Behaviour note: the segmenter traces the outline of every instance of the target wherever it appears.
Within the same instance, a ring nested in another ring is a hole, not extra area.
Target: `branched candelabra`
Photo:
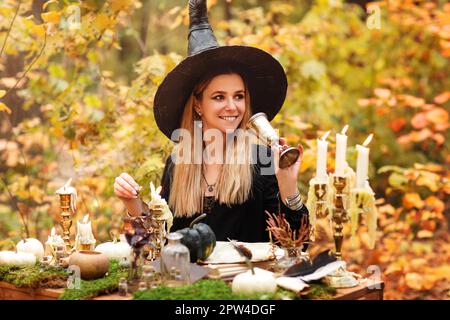
[[[352,172],[347,172],[346,176],[340,176],[332,175],[328,183],[318,182],[313,178],[310,183],[310,189],[308,197],[308,208],[310,212],[310,220],[312,227],[312,232],[311,239],[314,239],[314,226],[316,222],[316,217],[320,218],[329,217],[332,223],[333,235],[335,246],[335,254],[337,259],[342,261],[342,248],[344,236],[343,231],[344,226],[349,220],[349,216],[345,204],[350,196],[350,210],[353,220],[352,226],[353,234],[356,227],[355,219],[360,211],[373,213],[369,217],[369,229],[371,237],[370,245],[373,246],[376,223],[376,213],[374,207],[374,194],[364,189],[353,188]],[[332,286],[337,288],[352,287],[359,284],[358,280],[361,276],[351,272],[347,271],[345,265],[326,277],[326,281]],[[361,198],[366,200],[354,202]]]

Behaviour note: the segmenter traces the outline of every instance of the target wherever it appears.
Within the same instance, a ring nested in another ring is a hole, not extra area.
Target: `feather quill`
[[[246,262],[248,266],[251,270],[253,275],[255,274],[253,267],[253,265],[251,262],[252,257],[252,253],[250,249],[241,244],[239,244],[234,240],[232,240],[228,238],[229,241],[239,254],[244,257]]]

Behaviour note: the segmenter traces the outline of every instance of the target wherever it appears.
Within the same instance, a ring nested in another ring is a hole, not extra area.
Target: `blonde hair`
[[[224,204],[228,206],[241,204],[249,198],[252,185],[253,167],[250,159],[251,155],[251,144],[247,138],[243,142],[238,138],[237,143],[227,144],[227,148],[226,152],[232,152],[231,156],[235,159],[244,155],[244,161],[224,161],[216,185],[215,200],[220,204]],[[202,173],[203,157],[201,163],[194,161],[194,152],[191,152],[191,161],[174,164],[173,177],[170,192],[169,205],[175,216],[184,216],[189,217],[197,213],[203,212],[203,191],[206,186]],[[195,100],[201,97],[202,93],[215,76],[222,74],[240,74],[240,73],[230,69],[225,71],[213,73],[208,75],[195,86],[185,105],[180,128],[188,131],[194,137],[194,131],[195,121],[202,121],[194,110]],[[246,103],[244,115],[238,129],[245,129],[248,121],[251,116],[250,99],[247,85],[241,74],[245,86],[245,101]],[[195,141],[191,138],[191,150],[194,150]],[[202,142],[202,154],[203,156],[204,145]]]

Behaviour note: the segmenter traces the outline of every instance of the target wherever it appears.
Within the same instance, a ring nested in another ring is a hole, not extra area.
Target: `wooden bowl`
[[[106,254],[100,252],[88,250],[83,250],[72,253],[69,259],[69,266],[74,265],[78,266],[80,270],[80,275],[81,279],[86,280],[91,280],[103,277],[108,271],[109,267],[109,260]]]

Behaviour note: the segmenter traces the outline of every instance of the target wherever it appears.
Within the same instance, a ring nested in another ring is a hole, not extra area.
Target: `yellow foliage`
[[[101,32],[106,29],[110,28],[114,26],[114,22],[108,15],[101,13],[96,16],[94,21],[94,25],[97,29],[100,33]]]
[[[4,103],[0,102],[0,111],[1,111],[5,112],[9,114],[13,113],[11,111]]]
[[[50,11],[52,12],[42,13],[41,16],[42,18],[45,22],[50,23],[58,24],[60,21],[61,17],[61,13],[56,11]]]
[[[414,208],[420,209],[424,206],[424,202],[423,201],[417,193],[406,193],[403,198],[403,206],[406,208],[411,208],[416,207]]]

